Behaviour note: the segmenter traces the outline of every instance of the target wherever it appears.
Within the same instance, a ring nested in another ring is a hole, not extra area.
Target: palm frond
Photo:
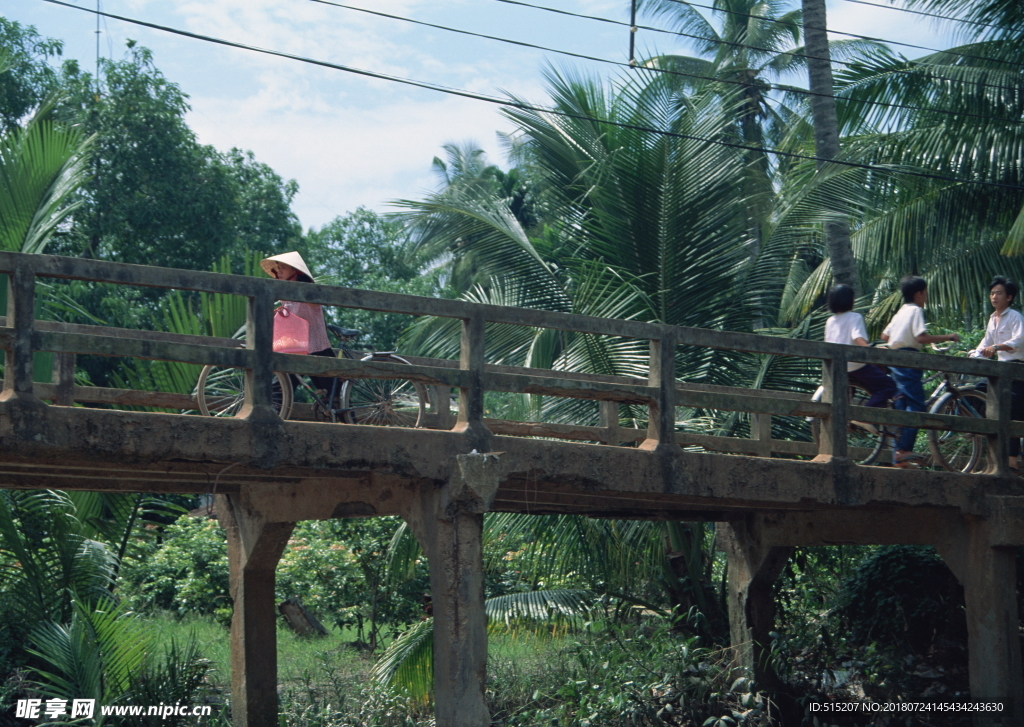
[[[44,103],[24,127],[6,132],[0,138],[0,249],[41,254],[55,230],[81,202],[68,202],[76,190],[84,183],[87,173],[87,153],[92,139],[84,139],[77,129],[56,122],[49,118],[50,106]]]

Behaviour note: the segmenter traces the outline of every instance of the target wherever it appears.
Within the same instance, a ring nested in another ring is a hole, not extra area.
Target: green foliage
[[[297,526],[278,568],[277,589],[280,597],[297,596],[312,610],[341,628],[353,628],[357,639],[373,651],[388,632],[392,633],[423,616],[424,595],[429,593],[429,580],[426,563],[422,556],[415,558],[405,579],[391,580],[388,573],[388,547],[401,521],[395,518],[368,518],[301,523]]]
[[[176,290],[170,292],[157,303],[155,315],[163,330],[178,334],[240,339],[244,333],[247,311],[247,300],[244,296],[216,293],[187,294]],[[153,390],[191,395],[195,392],[202,365],[176,361],[148,361],[133,359],[123,364],[111,377],[118,386],[143,390]],[[241,275],[267,277],[258,264],[264,253],[246,251],[240,261],[224,254],[213,266],[212,271],[227,274],[240,269]]]
[[[74,600],[94,604],[108,597],[117,561],[105,544],[87,536],[88,530],[76,516],[74,505],[65,493],[54,491],[21,491],[1,490],[0,495],[0,590],[5,605],[22,618],[66,623],[72,615]]]
[[[854,643],[866,644],[873,640],[883,645],[897,645],[914,653],[924,653],[938,636],[957,631],[964,634],[962,589],[946,565],[931,547],[907,546],[882,546],[862,562],[844,586],[844,604],[839,611]]]
[[[395,629],[416,619],[422,614],[423,594],[429,592],[425,562],[414,564],[411,578],[395,585],[387,581],[386,551],[397,523],[391,517],[355,520],[309,521],[297,525],[277,569],[276,584],[278,601],[295,596],[324,622],[354,629],[356,638],[374,649],[385,628]],[[225,534],[213,520],[182,517],[165,529],[162,543],[145,545],[129,551],[122,569],[123,591],[135,609],[142,611],[165,610],[183,616],[190,614],[213,614],[226,623],[231,614]]]
[[[363,206],[353,212],[338,217],[318,230],[310,230],[302,245],[318,281],[342,286],[431,297],[442,295],[441,269],[427,270],[425,256],[415,249],[406,226],[399,221],[381,216]],[[394,350],[400,333],[413,320],[412,316],[348,309],[324,309],[332,323],[364,332],[360,342],[379,350]]]
[[[490,672],[505,683],[491,683],[493,719],[504,725],[557,725],[567,727],[611,727],[709,724],[757,726],[769,725],[767,701],[747,679],[733,679],[731,665],[722,659],[722,654],[701,647],[696,639],[680,640],[666,622],[588,630],[545,659],[538,674],[516,673],[515,665],[496,658]],[[524,689],[523,680],[528,679],[533,692]]]
[[[41,107],[24,127],[7,130],[0,137],[0,250],[41,253],[57,229],[81,202],[69,203],[70,198],[86,180],[89,141],[78,129],[55,122],[49,117],[49,107]],[[2,78],[10,73],[0,73]]]
[[[231,608],[225,535],[214,520],[186,517],[179,519],[165,529],[161,544],[142,544],[128,551],[122,565],[123,592],[133,609],[141,611],[156,609],[171,611],[180,615],[191,613],[216,614],[224,623],[230,618]]]
[[[143,668],[151,643],[138,619],[127,613],[126,604],[110,601],[88,604],[75,600],[73,613],[69,624],[42,622],[32,633],[30,637],[35,646],[28,651],[43,661],[42,665],[33,669],[35,675],[34,688],[47,697],[69,700],[77,698],[95,699],[97,704],[116,704],[128,694],[133,679]],[[100,715],[95,723],[102,724],[104,720]]]
[[[6,68],[7,72],[0,72],[0,118],[6,131],[18,127],[22,119],[43,102],[56,88],[58,81],[57,74],[47,61],[61,55],[63,45],[62,41],[41,37],[33,26],[27,26],[0,16],[0,68]]]
[[[34,678],[28,686],[43,697],[69,700],[81,698],[95,699],[97,705],[115,705],[198,704],[210,693],[210,662],[202,657],[193,634],[180,644],[173,640],[158,651],[153,634],[137,616],[127,611],[127,603],[108,601],[88,606],[76,601],[71,621],[67,626],[47,621],[37,626],[31,635],[34,646],[28,650],[39,660],[30,670]],[[132,727],[145,727],[153,721],[149,717],[128,716],[115,722]],[[195,722],[186,717],[161,717],[161,724],[176,725]],[[111,721],[97,712],[94,724],[101,725]]]
[[[60,108],[61,115],[97,135],[93,176],[87,188],[83,206],[61,241],[62,252],[153,265],[207,270],[221,255],[247,248],[280,252],[302,232],[288,206],[297,189],[246,153],[237,150],[224,154],[199,144],[183,119],[188,107],[186,95],[158,71],[148,50],[134,45],[123,60],[101,60],[101,91],[97,93],[95,79],[72,62],[64,65],[62,80],[67,96]]]
[[[210,679],[212,671],[211,663],[203,655],[194,633],[190,633],[183,643],[172,641],[165,645],[162,652],[151,651],[151,656],[147,664],[134,676],[125,702],[129,704],[155,705],[160,704],[186,704],[197,705],[214,696]],[[172,715],[161,719],[161,724],[170,727],[195,723],[195,718]],[[123,723],[127,727],[149,727],[152,722],[152,717],[127,717]]]

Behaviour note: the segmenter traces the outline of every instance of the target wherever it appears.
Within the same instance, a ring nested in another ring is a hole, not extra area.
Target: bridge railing
[[[270,411],[273,371],[350,378],[396,378],[414,380],[434,387],[459,390],[456,427],[487,429],[501,433],[621,443],[642,440],[647,449],[678,442],[765,456],[772,452],[846,457],[848,421],[947,430],[984,435],[997,468],[1004,472],[1010,438],[1024,436],[1024,423],[1010,422],[1011,380],[1024,377],[1024,367],[991,361],[823,343],[803,340],[490,305],[250,277],[51,256],[0,252],[0,272],[8,276],[8,311],[0,335],[0,345],[5,351],[4,398],[43,395],[65,405],[77,390],[67,379],[69,353],[170,360],[238,368],[247,371],[244,415],[258,408]],[[244,296],[248,300],[245,344],[225,339],[35,321],[37,278],[67,279]],[[277,299],[348,308],[459,319],[462,329],[459,361],[413,359],[413,366],[273,353],[272,312]],[[650,353],[648,379],[490,365],[485,362],[486,324],[505,324],[649,341]],[[846,396],[848,361],[947,371],[989,379],[986,419],[849,406]],[[676,381],[674,360],[679,345],[822,360],[825,395],[822,402],[812,402],[799,393],[701,385]],[[513,392],[601,401],[602,427],[494,421],[484,418],[485,391]],[[676,406],[747,412],[752,415],[752,441],[723,446],[723,438],[676,431]],[[771,416],[803,416],[823,419],[819,444],[771,441]],[[65,375],[55,386],[33,383],[33,355],[37,350],[57,353],[57,370]],[[618,428],[618,404],[644,404],[649,410],[647,432]],[[175,394],[153,395],[146,403],[152,406],[178,406]],[[107,401],[119,398],[107,389]]]

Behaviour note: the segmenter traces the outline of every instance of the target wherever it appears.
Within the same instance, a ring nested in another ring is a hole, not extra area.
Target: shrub
[[[184,516],[167,527],[162,543],[142,546],[126,555],[121,572],[124,593],[134,609],[139,611],[166,610],[182,616],[189,613],[214,614],[223,619],[230,619],[231,607],[225,534],[214,520],[193,518]]]
[[[864,560],[845,584],[839,614],[848,628],[853,643],[863,645],[873,642],[901,647],[915,653],[924,653],[937,636],[953,632],[965,633],[962,589],[949,569],[932,548],[916,546],[885,546],[877,549]]]
[[[397,522],[395,518],[370,518],[357,520],[308,521],[297,525],[277,567],[276,589],[278,601],[295,596],[325,623],[356,628],[359,640],[365,636],[373,644],[382,625],[397,626],[409,623],[423,615],[423,595],[430,592],[426,563],[421,557],[411,578],[395,586],[387,577],[386,551]],[[225,623],[230,620],[231,606],[225,533],[214,520],[183,517],[167,527],[161,544],[141,545],[127,555],[122,566],[123,593],[136,611],[166,610],[181,616],[192,613],[214,615]]]

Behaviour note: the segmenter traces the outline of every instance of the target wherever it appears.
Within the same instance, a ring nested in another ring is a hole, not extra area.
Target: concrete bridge
[[[495,306],[218,274],[17,253],[0,253],[0,272],[8,275],[8,306],[0,337],[5,354],[5,380],[0,402],[0,487],[214,493],[228,537],[234,615],[232,625],[232,710],[237,727],[270,727],[277,724],[274,570],[296,521],[398,514],[410,524],[429,559],[435,628],[435,698],[438,726],[481,727],[491,724],[484,698],[486,637],[481,568],[481,516],[488,511],[582,514],[599,517],[714,521],[729,562],[729,604],[732,641],[742,663],[761,675],[761,652],[772,626],[771,586],[794,546],[897,543],[934,545],[966,589],[971,700],[1003,703],[1003,711],[978,713],[976,725],[1024,725],[1024,691],[1014,575],[1014,546],[1024,545],[1024,482],[1006,468],[1008,440],[1024,435],[1024,423],[1010,422],[1009,396],[1017,365]],[[249,300],[246,342],[34,320],[38,280],[56,278],[237,295]],[[413,359],[411,366],[273,353],[272,310],[279,299],[461,320],[460,360]],[[281,420],[272,404],[274,371],[348,378],[404,378],[430,387],[430,408],[418,429]],[[233,419],[115,409],[122,405],[195,409],[192,396],[74,386],[75,354],[136,357],[235,367],[246,370],[245,407]],[[649,376],[644,379],[489,365],[484,358],[488,323],[544,328],[649,342]],[[952,371],[990,378],[986,420],[852,407],[845,397],[848,360]],[[986,439],[991,470],[983,474],[898,470],[852,464],[846,444],[849,419],[976,433]],[[822,360],[826,393],[823,404],[789,392],[706,386],[675,380],[676,349],[689,345]],[[487,390],[600,401],[601,426],[513,422],[483,418]],[[719,437],[676,430],[676,406],[751,413],[751,439]],[[772,416],[811,416],[823,420],[819,444],[771,439]],[[619,404],[647,406],[649,426],[644,430],[620,427]],[[33,354],[55,352],[54,382],[33,382]],[[74,402],[109,404],[115,408],[75,407]],[[456,415],[450,412],[451,390],[458,390]]]

